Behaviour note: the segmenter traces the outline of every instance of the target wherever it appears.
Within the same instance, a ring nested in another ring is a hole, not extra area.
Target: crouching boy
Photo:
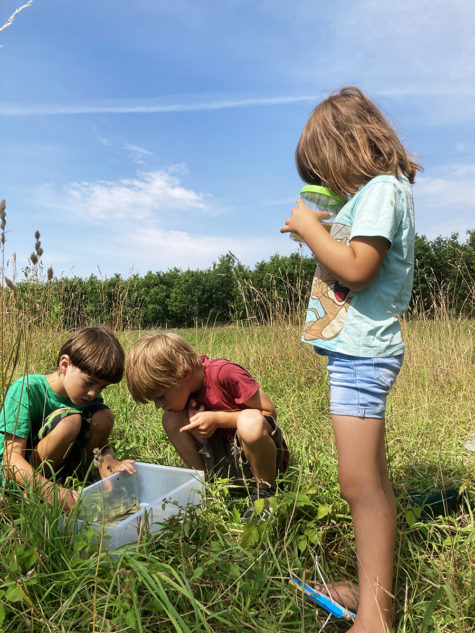
[[[56,493],[63,508],[67,510],[75,504],[78,496],[76,491],[59,486],[56,491],[53,482],[49,479],[54,473],[56,480],[64,482],[66,477],[76,472],[79,466],[89,466],[94,454],[98,456],[99,473],[102,479],[115,471],[136,472],[132,460],[117,461],[107,442],[114,423],[113,415],[100,394],[107,385],[121,381],[124,369],[124,352],[119,342],[111,331],[104,327],[86,327],[77,331],[64,343],[59,352],[55,372],[46,375],[38,374],[24,376],[15,381],[8,390],[0,416],[0,455],[4,474],[24,487],[33,484],[38,487],[44,499],[51,502]]]
[[[251,494],[252,504],[243,516],[243,520],[254,519],[254,500],[274,496],[276,491],[276,471],[286,471],[289,454],[280,429],[275,422],[276,412],[271,400],[247,370],[225,359],[210,360],[206,355],[201,356],[181,337],[173,333],[152,335],[137,341],[126,360],[126,378],[129,389],[135,401],[143,403],[150,401],[163,410],[162,422],[167,435],[180,456],[188,467],[206,471],[209,477],[225,477],[239,483],[252,481],[254,485]],[[258,518],[267,518],[271,508],[267,503]]]

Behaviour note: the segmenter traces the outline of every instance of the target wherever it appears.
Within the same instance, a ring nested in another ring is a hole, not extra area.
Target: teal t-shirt
[[[302,340],[315,346],[323,352],[332,351],[353,356],[378,357],[397,355],[405,352],[398,317],[408,308],[413,281],[415,232],[412,188],[407,178],[382,175],[371,180],[348,201],[336,217],[330,233],[335,239],[349,243],[353,237],[383,237],[389,241],[390,247],[376,276],[370,285],[359,291],[351,291],[340,284],[327,269],[318,264],[315,272]]]
[[[44,419],[55,410],[63,408],[72,408],[81,410],[89,405],[76,405],[68,398],[64,398],[55,393],[49,385],[45,376],[40,374],[25,375],[13,382],[8,390],[0,416],[0,457],[3,456],[5,433],[26,439],[31,435],[35,437],[41,427]],[[99,396],[94,402],[103,402],[103,397]]]

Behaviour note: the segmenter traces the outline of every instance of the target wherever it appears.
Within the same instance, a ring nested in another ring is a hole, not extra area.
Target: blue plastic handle
[[[356,614],[340,605],[322,594],[316,591],[306,584],[302,583],[299,579],[292,577],[290,581],[299,587],[309,599],[339,619],[355,619]]]

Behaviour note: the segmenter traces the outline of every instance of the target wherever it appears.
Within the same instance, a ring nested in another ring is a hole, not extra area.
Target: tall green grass
[[[323,359],[299,341],[299,325],[277,320],[269,326],[245,325],[180,331],[201,352],[213,357],[223,356],[250,368],[274,401],[292,453],[292,465],[270,523],[242,528],[239,519],[247,501],[230,497],[224,484],[209,485],[204,506],[187,512],[182,520],[172,519],[164,531],[144,539],[114,559],[107,550],[107,543],[95,545],[87,532],[78,537],[60,530],[61,514],[57,506],[50,506],[7,485],[0,510],[0,618],[4,631],[256,631],[318,631],[326,619],[324,612],[316,612],[287,584],[291,572],[312,580],[316,556],[328,579],[357,578],[351,518],[338,490],[335,449],[329,420],[327,378]],[[400,501],[399,527],[396,548],[396,632],[469,632],[472,626],[469,601],[473,550],[473,515],[466,504],[454,514],[425,522],[407,519],[405,501],[408,490],[432,491],[436,488],[473,485],[473,454],[464,449],[474,407],[473,392],[472,323],[444,319],[403,323],[407,348],[404,369],[389,399],[387,444],[393,484]],[[134,404],[123,383],[109,387],[104,396],[117,416],[112,442],[118,456],[171,465],[180,464],[161,427],[160,414],[153,407]],[[30,330],[22,340],[15,376],[23,371],[52,371],[56,352],[66,333],[43,328]],[[143,332],[126,332],[120,335],[126,351]],[[346,626],[331,619],[326,628],[328,632],[343,630]]]
[[[327,614],[313,609],[287,582],[291,573],[312,581],[317,560],[327,579],[357,580],[352,522],[348,507],[339,494],[335,446],[330,424],[327,378],[324,359],[300,342],[299,318],[284,317],[270,297],[254,296],[263,306],[264,325],[251,321],[227,327],[205,327],[179,331],[199,352],[214,357],[226,357],[250,369],[273,400],[293,458],[270,522],[243,527],[239,519],[248,501],[232,497],[223,481],[208,486],[205,503],[169,521],[162,532],[151,535],[144,534],[138,543],[112,556],[105,541],[97,543],[88,528],[78,535],[71,527],[61,530],[63,518],[58,504],[47,505],[37,496],[6,482],[0,492],[0,632],[194,632],[223,633],[249,631],[292,633],[321,630]],[[424,522],[407,505],[409,490],[428,491],[450,487],[473,491],[474,454],[464,449],[464,442],[473,427],[473,322],[450,317],[446,310],[432,311],[430,321],[422,313],[402,323],[407,349],[403,370],[389,398],[387,421],[387,447],[391,478],[399,503],[395,567],[396,633],[467,633],[473,629],[472,571],[474,525],[472,508],[465,502],[454,513]],[[34,288],[21,313],[9,303],[3,276],[0,300],[2,400],[11,381],[24,373],[47,373],[54,370],[57,351],[68,334],[41,318],[41,307],[35,301]],[[179,466],[180,461],[163,432],[159,413],[153,407],[134,404],[124,382],[108,387],[104,396],[117,417],[111,441],[118,457]],[[118,334],[127,352],[143,332],[122,331]],[[347,625],[331,619],[325,629],[328,633],[346,630]],[[243,301],[252,301],[252,288],[243,289]],[[295,314],[303,314],[303,304],[291,303]]]

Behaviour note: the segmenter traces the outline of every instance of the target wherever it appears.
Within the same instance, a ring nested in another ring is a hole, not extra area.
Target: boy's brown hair
[[[109,384],[119,383],[122,378],[124,371],[125,355],[121,345],[111,330],[104,326],[83,327],[73,333],[69,339],[62,345],[58,355],[57,367],[62,355],[68,355],[72,364],[88,375],[105,381]]]
[[[397,176],[403,173],[413,184],[417,170],[422,171],[422,166],[412,160],[406,152],[395,131],[376,106],[357,87],[349,86],[336,91],[318,105],[311,114],[302,132],[296,151],[296,163],[298,172],[303,181],[310,184],[319,184],[319,180],[336,193],[343,196],[352,195],[375,176],[386,174]]]
[[[190,344],[177,334],[171,333],[163,333],[148,336],[136,342],[126,360],[126,379],[128,388],[133,398],[137,402],[145,403],[162,397],[166,391],[176,386],[186,375],[191,369],[203,366],[200,357]]]

